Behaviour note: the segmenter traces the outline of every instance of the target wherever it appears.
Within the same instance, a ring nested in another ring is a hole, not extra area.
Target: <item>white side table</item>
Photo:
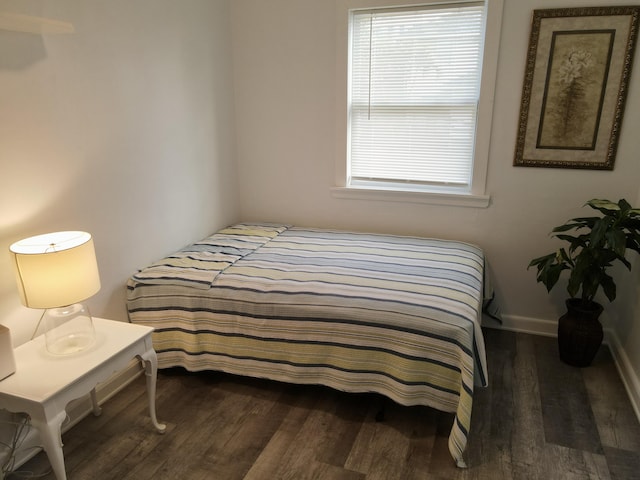
[[[96,343],[87,350],[68,356],[51,355],[46,349],[44,335],[15,348],[16,372],[0,382],[0,407],[13,412],[24,412],[30,416],[32,425],[39,431],[43,445],[58,480],[66,480],[61,434],[61,426],[66,417],[65,409],[68,403],[87,394],[91,395],[94,415],[100,413],[96,398],[95,389],[97,384],[106,380],[114,373],[125,368],[133,358],[137,357],[142,363],[145,370],[151,420],[157,432],[164,433],[166,426],[157,422],[155,405],[157,358],[152,345],[151,335],[153,328],[140,325],[94,318],[96,333]]]

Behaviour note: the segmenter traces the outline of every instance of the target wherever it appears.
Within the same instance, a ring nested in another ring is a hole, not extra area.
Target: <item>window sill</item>
[[[490,195],[477,195],[466,193],[447,193],[425,192],[418,192],[414,190],[398,190],[357,187],[331,187],[331,193],[334,198],[360,200],[370,200],[413,203],[481,208],[487,208],[490,203]]]

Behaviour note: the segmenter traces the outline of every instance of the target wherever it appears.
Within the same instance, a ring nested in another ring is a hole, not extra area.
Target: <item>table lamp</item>
[[[99,291],[100,283],[98,269],[92,237],[89,233],[76,231],[66,231],[45,234],[23,239],[11,245],[10,250],[15,268],[18,287],[22,304],[30,308],[41,308],[46,309],[40,322],[45,324],[45,341],[47,350],[52,354],[65,355],[81,352],[95,343],[95,332],[92,319],[87,307],[78,302],[85,300]]]

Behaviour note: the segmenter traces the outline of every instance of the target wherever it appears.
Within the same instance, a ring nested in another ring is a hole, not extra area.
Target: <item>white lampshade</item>
[[[21,240],[10,246],[16,272],[18,288],[23,305],[32,308],[52,308],[70,305],[85,300],[100,290],[100,280],[92,237],[89,233],[76,231],[66,231],[40,235]]]

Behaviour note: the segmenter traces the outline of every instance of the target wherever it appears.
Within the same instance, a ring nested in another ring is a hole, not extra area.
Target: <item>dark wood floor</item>
[[[424,407],[400,407],[378,396],[346,394],[319,387],[294,386],[215,373],[197,374],[160,373],[158,381],[158,417],[169,425],[165,435],[156,434],[148,418],[144,378],[139,378],[104,405],[102,417],[88,417],[64,435],[66,464],[69,480],[218,479],[222,480],[321,479],[342,480],[497,479],[640,479],[640,428],[607,349],[603,347],[592,367],[583,370],[567,366],[558,361],[554,339],[487,329],[486,336],[491,386],[476,391],[467,459],[470,467],[463,470],[455,467],[446,447],[452,416]],[[47,458],[41,453],[21,468],[43,473],[48,467]],[[375,421],[381,409],[385,420]],[[51,472],[42,478],[53,479]]]

